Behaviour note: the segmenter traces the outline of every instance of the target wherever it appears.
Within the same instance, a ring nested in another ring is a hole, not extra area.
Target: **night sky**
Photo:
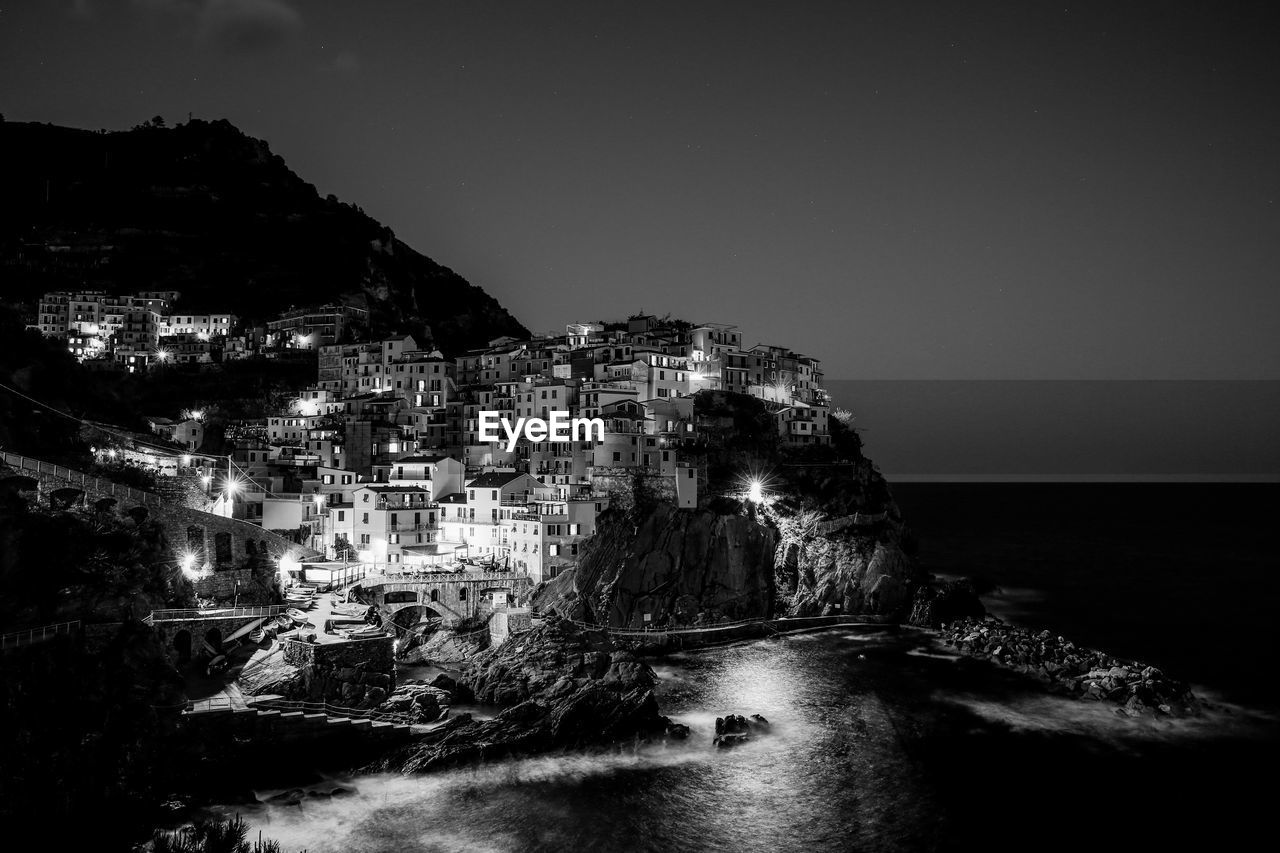
[[[8,119],[121,130],[149,118],[224,117],[271,144],[304,179],[362,207],[415,247],[481,285],[537,332],[642,310],[741,325],[748,342],[780,342],[822,358],[835,379],[1128,378],[1280,378],[1280,87],[1267,3],[1250,6],[1062,2],[932,3],[386,2],[305,3],[298,0],[99,0],[0,2],[0,109]]]

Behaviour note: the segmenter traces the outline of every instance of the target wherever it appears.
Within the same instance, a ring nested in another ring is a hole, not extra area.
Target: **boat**
[[[362,638],[386,635],[384,630],[381,626],[371,625],[366,627],[339,631],[342,636],[350,638]]]
[[[300,610],[291,607],[286,611],[286,615],[295,623],[304,623],[308,621],[309,617]]]
[[[332,608],[332,613],[336,616],[347,616],[351,617],[362,618],[368,613],[369,605],[362,605],[348,606],[344,605],[342,606],[336,606]]]
[[[248,638],[251,643],[260,644],[266,637],[266,632],[262,627],[258,627],[249,633]]]

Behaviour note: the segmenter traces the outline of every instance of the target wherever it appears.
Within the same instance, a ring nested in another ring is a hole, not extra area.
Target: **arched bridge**
[[[412,606],[433,612],[449,623],[486,613],[491,609],[495,593],[503,603],[517,603],[525,599],[533,586],[529,576],[508,572],[423,572],[415,573],[375,575],[361,579],[356,588],[390,617]]]

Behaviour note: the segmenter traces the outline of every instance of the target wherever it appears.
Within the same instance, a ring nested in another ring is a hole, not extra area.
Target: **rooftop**
[[[521,472],[512,471],[508,472],[501,472],[496,471],[483,474],[467,483],[468,487],[491,488],[503,486],[525,475]]]

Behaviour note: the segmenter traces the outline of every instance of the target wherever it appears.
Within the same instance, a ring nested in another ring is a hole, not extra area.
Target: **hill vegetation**
[[[359,208],[320,193],[293,172],[263,141],[251,138],[226,121],[195,120],[170,128],[148,123],[123,132],[98,132],[32,123],[0,122],[0,197],[0,269],[4,270],[0,300],[29,301],[53,289],[99,289],[123,294],[144,290],[180,290],[182,310],[198,313],[221,309],[261,321],[284,309],[341,300],[369,307],[372,334],[399,332],[423,335],[428,327],[435,344],[448,353],[479,345],[502,335],[527,335],[527,330],[493,298],[452,271],[414,250]]]

